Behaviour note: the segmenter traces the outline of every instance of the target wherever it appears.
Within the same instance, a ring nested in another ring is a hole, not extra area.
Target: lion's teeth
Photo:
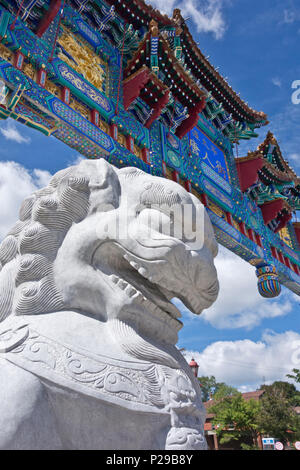
[[[128,283],[122,279],[120,279],[117,285],[123,290],[128,286]]]
[[[130,261],[130,265],[135,269],[138,270],[139,269],[139,265],[135,262],[134,261]]]
[[[130,285],[128,285],[125,290],[125,292],[130,296],[128,297],[132,297],[135,293],[137,293],[136,289],[134,288]]]
[[[140,273],[143,277],[147,277],[147,270],[145,268],[141,267],[138,269],[139,275]]]
[[[140,291],[136,290],[136,292],[133,297],[135,300],[143,301],[144,299]]]
[[[110,279],[113,283],[117,284],[117,282],[118,282],[120,278],[119,277],[115,275],[111,275],[110,278]]]

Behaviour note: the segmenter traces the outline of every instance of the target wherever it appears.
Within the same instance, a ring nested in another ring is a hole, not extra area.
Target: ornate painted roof
[[[213,65],[208,61],[195,42],[179,9],[175,9],[171,19],[142,0],[107,0],[107,4],[111,5],[120,16],[137,31],[147,30],[153,20],[157,23],[160,30],[172,35],[174,31],[180,32],[185,67],[189,69],[195,81],[199,81],[223,107],[224,111],[232,115],[233,119],[240,122],[245,121],[253,124],[257,127],[267,124],[267,117],[265,113],[252,109],[232,88]],[[59,0],[34,0],[28,3],[26,1],[21,9],[21,19],[28,21],[32,28],[37,28],[42,18],[49,9],[49,5],[58,4]],[[103,13],[101,3],[96,0],[65,0],[82,15],[94,20],[94,26],[100,30],[105,29],[105,24],[99,16]],[[13,0],[9,2],[4,2],[10,10],[15,12],[21,7],[20,0]]]

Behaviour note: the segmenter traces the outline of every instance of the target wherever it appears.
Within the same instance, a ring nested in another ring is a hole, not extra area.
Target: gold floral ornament
[[[77,72],[81,74],[87,81],[103,92],[103,85],[107,72],[107,65],[84,41],[74,37],[74,35],[66,28],[64,28],[64,32],[59,39],[59,43],[67,53],[67,55],[61,50],[58,57],[60,58]]]

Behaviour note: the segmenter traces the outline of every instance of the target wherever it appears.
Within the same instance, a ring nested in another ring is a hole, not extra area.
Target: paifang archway
[[[140,0],[79,1],[75,0],[21,0],[9,2],[0,0],[0,92],[1,96],[0,119],[12,118],[49,136],[56,137],[88,158],[105,158],[115,166],[135,166],[155,175],[173,179],[200,198],[207,210],[213,224],[218,242],[256,267],[259,293],[265,297],[275,297],[280,294],[281,284],[300,295],[300,224],[291,218],[300,207],[300,180],[285,160],[275,136],[270,131],[257,150],[242,157],[234,154],[239,141],[257,136],[254,130],[268,124],[266,115],[249,107],[229,85],[198,48],[179,10],[174,10],[173,17],[169,18]]]

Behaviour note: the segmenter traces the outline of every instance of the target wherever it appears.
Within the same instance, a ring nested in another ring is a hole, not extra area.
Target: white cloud
[[[275,78],[272,78],[272,83],[275,84],[273,85],[278,87],[281,88],[282,84],[281,80],[277,77],[273,77]]]
[[[80,162],[84,161],[85,159],[86,161],[86,157],[84,157],[80,154],[78,154],[74,156],[68,161],[68,166],[72,166],[80,164]]]
[[[2,239],[18,219],[18,211],[23,200],[34,191],[48,184],[51,177],[49,172],[38,169],[36,169],[30,172],[22,166],[12,161],[7,161],[5,162],[0,162],[0,199],[1,203],[0,220],[0,240]]]
[[[269,129],[273,133],[278,141],[284,158],[290,159],[291,155],[295,156],[293,160],[295,173],[300,171],[300,160],[296,156],[299,155],[300,141],[299,125],[300,119],[300,105],[292,104],[290,98],[289,102],[276,113],[272,115],[268,115],[268,119],[270,122],[270,126],[255,130],[260,136],[256,139],[251,139],[253,141],[241,142],[239,148],[239,153],[242,157],[249,151],[256,150],[257,146],[264,140]],[[291,99],[293,91],[291,87]]]
[[[300,364],[300,335],[293,331],[289,331],[279,334],[269,331],[264,333],[261,340],[256,342],[248,339],[233,341],[220,341],[213,343],[205,348],[202,352],[196,351],[186,351],[183,353],[188,363],[193,357],[199,365],[199,375],[209,376],[214,375],[218,381],[223,382],[236,387],[243,391],[255,390],[263,383],[271,383],[276,380],[287,380],[286,374],[291,373],[293,368],[299,368]]]
[[[192,0],[148,0],[151,4],[162,12],[170,16],[172,15],[174,8],[179,8],[183,17],[185,18],[189,17],[193,22],[198,32],[213,33],[217,39],[220,39],[223,35],[226,29],[225,21],[223,15],[223,7],[226,0],[205,0],[207,1],[199,0],[198,1]]]
[[[183,15],[190,15],[194,22],[196,26],[197,32],[211,32],[215,34],[216,39],[220,39],[223,35],[225,31],[225,22],[223,17],[222,10],[223,2],[219,0],[212,0],[205,2],[205,6],[199,7],[200,6],[195,6],[195,2],[192,0],[186,0],[183,5]]]
[[[255,273],[255,268],[245,261],[224,248],[220,246],[218,255],[215,261],[220,285],[220,292],[217,300],[212,307],[204,311],[201,315],[203,319],[214,327],[220,329],[244,328],[248,329],[252,329],[257,326],[264,320],[286,315],[292,311],[295,300],[291,294],[283,291],[280,297],[273,299],[266,299],[260,296],[257,287],[257,279]],[[184,307],[180,306],[181,310],[188,312]]]
[[[175,7],[175,4],[179,2],[176,0],[148,0],[147,3],[151,4],[153,7],[158,9],[161,13],[166,14],[169,16],[171,16]]]
[[[300,153],[293,153],[289,155],[288,160],[291,160],[292,161],[300,164]]]
[[[25,144],[29,144],[32,140],[28,137],[24,137],[19,131],[16,127],[16,126],[14,122],[14,121],[10,120],[6,121],[6,125],[1,127],[0,130],[1,134],[5,137],[5,139],[13,141],[20,144],[25,143]]]
[[[296,16],[295,12],[291,10],[285,9],[284,11],[284,15],[283,22],[287,24],[292,24],[296,20]]]

